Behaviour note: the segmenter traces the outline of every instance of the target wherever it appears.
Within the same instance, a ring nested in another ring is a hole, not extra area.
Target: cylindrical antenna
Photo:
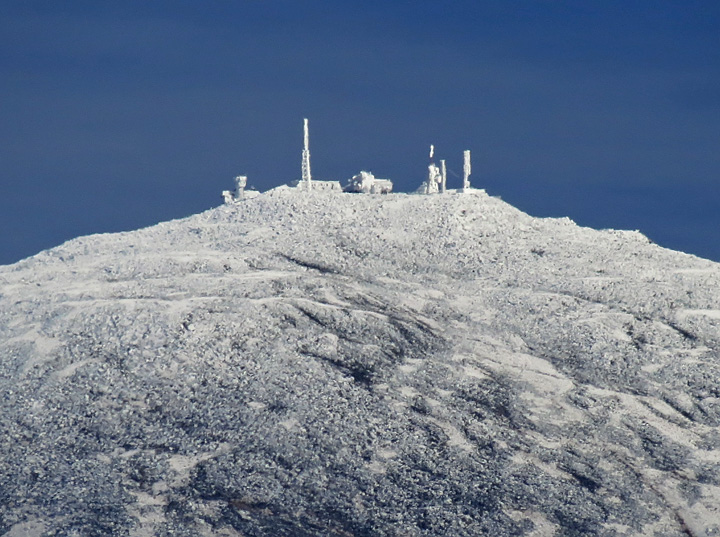
[[[463,187],[463,191],[464,191],[470,188],[470,184],[469,177],[471,173],[470,150],[464,150],[464,164],[463,168],[464,174]]]
[[[441,193],[445,194],[446,190],[446,181],[447,177],[446,164],[444,159],[440,159],[441,169],[441,179],[442,177],[441,186]]]
[[[304,117],[304,148],[302,152],[302,180],[305,190],[310,191],[312,186],[311,181],[310,159],[309,142],[309,136],[308,119]]]
[[[309,136],[308,119],[304,117],[304,149],[305,151],[309,151]]]

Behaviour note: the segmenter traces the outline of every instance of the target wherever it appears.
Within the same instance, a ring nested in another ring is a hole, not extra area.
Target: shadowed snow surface
[[[583,229],[566,219],[535,219],[480,191],[434,196],[300,193],[284,187],[185,219],[133,232],[80,238],[11,266],[0,267],[0,535],[257,536],[712,536],[720,531],[720,265],[653,245],[639,233]]]

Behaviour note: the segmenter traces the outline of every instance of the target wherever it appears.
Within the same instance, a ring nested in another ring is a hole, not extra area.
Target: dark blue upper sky
[[[569,216],[581,225],[640,230],[661,245],[720,261],[720,1],[648,0],[346,1],[293,0],[108,2],[7,0],[0,7],[0,263],[9,263],[82,234],[132,229],[195,213],[221,203],[220,190],[231,188],[234,175],[247,173],[250,183],[263,191],[300,176],[302,117],[310,118],[313,177],[344,180],[364,168],[394,180],[397,190],[414,190],[425,177],[429,143],[436,144],[436,157],[448,159],[451,188],[459,183],[464,148],[473,150],[473,184],[536,216]]]

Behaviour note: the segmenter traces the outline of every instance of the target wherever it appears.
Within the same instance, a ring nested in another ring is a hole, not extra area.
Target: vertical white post
[[[464,150],[464,164],[463,169],[464,173],[463,190],[464,192],[470,188],[470,184],[469,177],[471,173],[470,150]]]
[[[438,192],[438,169],[435,165],[433,160],[434,154],[434,145],[431,144],[430,147],[429,157],[428,174],[428,178],[426,182],[426,186],[425,191],[426,194],[433,194]]]
[[[244,190],[247,184],[247,176],[240,175],[235,177],[236,188],[235,191],[235,199],[239,200],[244,198]]]
[[[441,169],[441,187],[440,191],[444,194],[446,191],[446,181],[447,175],[446,168],[446,164],[444,159],[440,159]]]
[[[309,145],[309,136],[308,119],[304,118],[304,148],[302,154],[302,180],[305,190],[310,191],[312,186],[311,183],[310,156]]]

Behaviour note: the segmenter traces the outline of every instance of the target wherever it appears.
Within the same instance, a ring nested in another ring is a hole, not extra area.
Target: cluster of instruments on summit
[[[301,179],[293,182],[292,185],[299,190],[309,191],[324,191],[351,192],[371,194],[387,194],[392,192],[393,184],[391,180],[377,178],[370,172],[362,171],[350,179],[344,187],[337,181],[319,181],[311,178],[308,119],[304,119],[304,144],[302,154]],[[434,161],[434,146],[430,145],[428,176],[416,192],[423,194],[441,194],[447,192],[447,170],[445,160],[441,159],[439,167]],[[230,204],[243,199],[245,188],[247,184],[247,176],[240,175],[235,178],[235,192],[223,191],[223,196],[226,203]],[[470,150],[465,150],[463,154],[464,158],[463,171],[463,183],[461,191],[465,192],[471,188],[469,178],[471,173]]]

